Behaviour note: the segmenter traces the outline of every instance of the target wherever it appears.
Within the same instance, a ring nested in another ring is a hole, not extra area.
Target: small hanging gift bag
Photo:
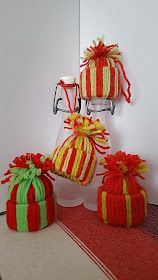
[[[138,225],[142,223],[147,215],[147,195],[145,189],[140,185],[136,179],[136,177],[145,178],[140,174],[147,172],[147,168],[145,164],[145,161],[140,159],[138,155],[134,155],[128,154],[120,151],[113,155],[107,155],[101,162],[106,170],[103,177],[102,186],[98,190],[98,216],[104,223],[108,223],[114,225],[123,225],[128,227]]]
[[[53,192],[53,186],[52,182],[54,179],[47,172],[52,169],[52,163],[50,159],[45,157],[40,154],[32,154],[28,153],[14,159],[13,163],[9,165],[9,169],[4,175],[9,176],[1,182],[3,184],[8,183],[9,185],[7,202],[6,203],[6,216],[8,227],[17,231],[22,232],[35,231],[41,229],[54,222],[56,215],[56,201],[55,196]]]
[[[117,44],[109,45],[106,46],[103,39],[98,39],[98,43],[93,40],[93,45],[86,49],[82,58],[83,62],[81,67],[86,66],[81,72],[80,77],[80,90],[81,98],[90,100],[96,98],[111,98],[116,99],[119,95],[123,94],[127,102],[130,103],[131,94],[130,89],[130,83],[127,77],[125,72],[124,67],[120,59],[120,52]],[[127,93],[124,89],[123,81],[127,82]]]
[[[53,167],[52,171],[59,175],[67,178],[82,185],[89,185],[94,175],[97,160],[95,151],[97,150],[99,153],[104,154],[104,150],[110,148],[104,145],[107,144],[106,132],[105,127],[101,124],[99,120],[94,120],[90,117],[83,116],[77,113],[72,113],[65,121],[66,127],[64,128],[72,130],[72,135],[65,140],[62,145],[58,147],[53,151],[52,158]]]

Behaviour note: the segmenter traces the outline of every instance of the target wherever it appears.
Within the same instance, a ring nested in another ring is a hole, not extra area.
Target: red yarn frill
[[[116,44],[106,46],[101,40],[98,43],[98,45],[90,46],[90,47],[86,49],[85,53],[88,53],[90,57],[89,58],[85,57],[85,59],[83,56],[83,63],[80,67],[86,66],[91,60],[94,60],[98,58],[103,57],[108,58],[108,56],[111,50],[114,50],[112,49],[116,48],[118,49],[118,45]],[[117,52],[117,54],[110,55],[110,58],[117,59],[121,53],[119,50]]]
[[[130,175],[134,177],[139,177],[142,179],[144,179],[144,175],[143,177],[142,174],[147,172],[147,168],[145,164],[146,161],[142,159],[137,155],[127,154],[124,152],[120,151],[113,155],[107,155],[103,160],[102,159],[100,164],[104,166],[104,167],[107,171],[101,174],[96,174],[99,175],[104,175],[103,178],[103,183],[106,178],[114,178],[121,179]]]

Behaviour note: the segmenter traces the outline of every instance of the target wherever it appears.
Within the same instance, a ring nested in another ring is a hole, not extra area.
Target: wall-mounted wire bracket
[[[110,111],[112,116],[113,114],[114,116],[115,107],[114,100],[112,99],[106,99],[107,103],[108,101],[108,106],[104,108],[98,109],[100,110],[95,110],[90,107],[90,105],[92,105],[90,100],[86,100],[86,105],[85,103],[86,111],[87,115],[89,115],[93,112],[99,112]]]

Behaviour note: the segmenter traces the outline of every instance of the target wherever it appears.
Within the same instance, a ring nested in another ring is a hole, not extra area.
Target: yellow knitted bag
[[[93,178],[95,170],[97,160],[96,155],[96,149],[100,154],[105,154],[104,150],[110,148],[106,146],[108,140],[107,140],[106,136],[108,135],[105,128],[98,119],[93,121],[91,117],[87,117],[77,113],[73,113],[63,122],[69,126],[64,128],[73,130],[72,135],[65,140],[63,144],[55,149],[52,154],[53,172],[61,176],[65,177],[82,185],[89,185]]]

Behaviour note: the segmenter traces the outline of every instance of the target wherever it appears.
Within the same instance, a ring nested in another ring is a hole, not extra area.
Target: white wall
[[[116,111],[114,116],[110,116],[108,112],[106,115],[108,129],[111,134],[111,143],[113,147],[112,151],[123,150],[133,153],[137,153],[143,158],[147,160],[150,171],[147,177],[146,181],[142,182],[147,188],[149,196],[149,203],[158,204],[158,154],[157,150],[158,140],[158,128],[157,126],[158,112],[157,72],[158,58],[157,52],[158,48],[158,38],[157,34],[158,24],[158,18],[157,14],[158,8],[158,3],[156,0],[152,1],[148,0],[98,0],[80,0],[80,49],[83,50],[90,44],[93,39],[100,35],[105,34],[106,38],[106,43],[118,43],[123,54],[123,59],[127,74],[132,84],[132,103],[130,106],[123,100],[116,105]]]
[[[0,1],[0,102],[0,179],[2,179],[2,174],[7,168],[10,161],[16,156],[26,152],[35,152],[48,153],[53,149],[60,121],[60,115],[53,116],[51,107],[52,103],[53,89],[60,76],[67,75],[77,75],[79,70],[79,0],[69,0],[65,1],[61,0],[12,0]],[[5,209],[6,186],[0,186],[0,212]]]

